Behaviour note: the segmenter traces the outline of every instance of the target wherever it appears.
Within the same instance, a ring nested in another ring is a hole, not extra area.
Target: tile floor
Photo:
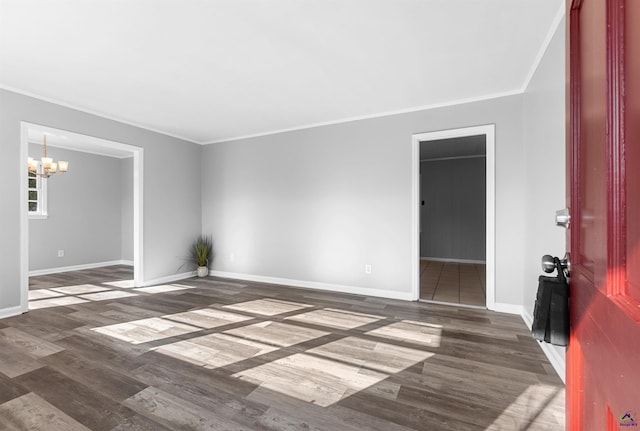
[[[486,273],[484,264],[468,264],[452,262],[441,262],[425,260],[420,260],[420,298],[439,302],[479,306],[484,307],[486,303],[485,297],[486,293],[485,287]]]

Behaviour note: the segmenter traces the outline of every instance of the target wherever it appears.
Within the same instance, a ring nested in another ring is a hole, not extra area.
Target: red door
[[[571,224],[568,235],[572,262],[571,283],[571,319],[572,331],[567,360],[567,421],[569,430],[640,430],[640,0],[568,0],[568,111],[569,187]]]

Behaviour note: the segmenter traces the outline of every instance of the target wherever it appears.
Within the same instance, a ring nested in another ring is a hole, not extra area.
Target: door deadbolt
[[[555,220],[557,226],[561,226],[567,229],[569,228],[570,224],[571,217],[569,213],[569,209],[568,208],[564,208],[564,209],[556,211]]]

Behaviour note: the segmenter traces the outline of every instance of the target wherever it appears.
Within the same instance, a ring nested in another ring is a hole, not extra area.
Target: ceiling
[[[564,0],[94,0],[0,0],[0,87],[30,95],[203,144],[287,130],[434,107],[522,92],[563,15]]]

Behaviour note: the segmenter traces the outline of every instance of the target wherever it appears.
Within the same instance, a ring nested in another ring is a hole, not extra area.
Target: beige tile
[[[384,319],[383,316],[359,313],[350,311],[326,308],[328,309],[315,310],[289,317],[287,319],[309,323],[333,328],[348,329],[352,329]]]
[[[90,431],[89,429],[72,418],[34,393],[29,393],[6,402],[0,406],[0,424],[4,425],[9,430],[50,431]]]
[[[223,306],[226,308],[242,311],[255,314],[271,316],[303,309],[311,307],[311,305],[269,298],[261,299]]]

